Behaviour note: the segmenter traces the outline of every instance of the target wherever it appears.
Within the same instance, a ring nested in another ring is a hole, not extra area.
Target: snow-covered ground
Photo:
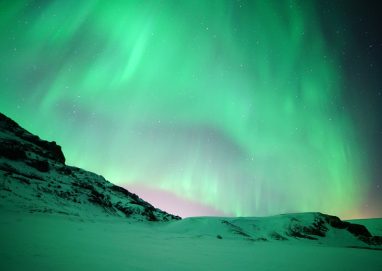
[[[56,143],[43,140],[25,130],[4,115],[0,114],[0,271],[19,270],[207,270],[382,270],[382,230],[382,219],[374,219],[345,222],[336,217],[318,213],[298,213],[259,218],[253,217],[234,218],[222,217],[197,217],[182,219],[158,209],[134,194],[105,180],[102,176],[75,167],[67,166],[61,149]]]
[[[292,238],[286,241],[252,241],[239,234],[230,231],[226,224],[220,222],[222,218],[193,218],[176,221],[159,223],[130,221],[122,218],[109,218],[94,220],[86,220],[63,215],[2,213],[0,224],[0,270],[150,270],[337,270],[382,270],[382,251],[376,250],[344,247],[340,244],[321,244],[313,240],[301,240]],[[242,218],[240,224],[251,224],[254,220]],[[381,220],[370,221],[366,223],[380,225]],[[264,219],[263,226],[267,225],[271,220]],[[223,239],[217,238],[218,233]]]

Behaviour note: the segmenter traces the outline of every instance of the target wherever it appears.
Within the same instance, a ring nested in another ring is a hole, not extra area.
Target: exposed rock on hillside
[[[14,212],[30,212],[57,213],[85,217],[121,216],[138,220],[159,221],[166,221],[180,218],[157,209],[134,194],[105,180],[102,176],[74,167],[65,165],[65,158],[60,146],[53,142],[45,141],[23,129],[14,121],[0,113],[0,207]]]

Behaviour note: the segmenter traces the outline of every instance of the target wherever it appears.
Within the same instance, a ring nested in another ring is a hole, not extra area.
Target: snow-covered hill
[[[319,213],[298,213],[294,214],[288,214],[266,217],[240,217],[236,218],[220,217],[195,217],[187,218],[171,224],[167,226],[169,231],[173,233],[181,233],[187,236],[194,237],[243,240],[253,242],[273,242],[277,241],[286,242],[301,242],[305,244],[352,247],[360,247],[374,249],[382,249],[382,237],[378,236],[373,236],[364,225],[347,222],[341,220],[337,217]],[[381,220],[379,225],[382,226]]]
[[[121,187],[112,184],[99,175],[74,167],[65,165],[65,158],[61,149],[56,143],[43,140],[20,127],[17,123],[0,113],[0,210],[9,210],[13,212],[18,212],[62,214],[87,218],[114,216],[126,217],[138,220],[161,221],[166,221],[180,218],[157,209],[134,194]]]

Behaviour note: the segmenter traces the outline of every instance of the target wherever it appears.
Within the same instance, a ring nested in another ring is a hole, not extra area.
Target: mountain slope
[[[114,185],[98,175],[78,168],[65,165],[65,158],[61,149],[56,143],[43,140],[20,127],[17,123],[0,113],[0,208],[14,212],[28,212],[55,213],[81,217],[112,217],[112,216],[133,218],[137,220],[160,221],[166,221],[180,218],[157,209],[134,194],[121,187]]]

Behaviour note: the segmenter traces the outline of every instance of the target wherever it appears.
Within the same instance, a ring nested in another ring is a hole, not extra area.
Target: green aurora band
[[[228,215],[246,216],[265,215],[288,212],[319,211],[350,217],[358,217],[368,177],[362,161],[362,150],[348,113],[342,105],[342,79],[335,44],[329,44],[325,39],[313,2],[309,1],[124,1],[69,1],[36,1],[32,8],[29,1],[5,1],[0,4],[0,53],[1,110],[33,132],[62,145],[67,158],[67,163],[100,173],[113,182],[126,185],[140,184],[174,193],[181,197],[213,207]]]

